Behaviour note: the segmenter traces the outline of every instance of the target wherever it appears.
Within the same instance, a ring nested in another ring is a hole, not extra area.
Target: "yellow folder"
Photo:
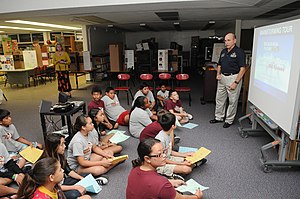
[[[201,160],[211,153],[212,152],[204,147],[202,147],[197,151],[195,152],[193,156],[186,157],[185,159],[189,161],[193,164]]]
[[[117,164],[121,162],[126,160],[127,158],[128,160],[128,155],[123,155],[121,156],[115,157],[110,160],[112,160],[112,164]]]
[[[23,158],[30,162],[34,164],[41,156],[43,154],[43,150],[38,149],[34,147],[29,146],[27,147],[23,150],[20,152],[19,153]]]

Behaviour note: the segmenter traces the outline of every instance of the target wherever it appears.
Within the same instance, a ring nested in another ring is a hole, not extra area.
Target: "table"
[[[70,73],[75,75],[75,79],[76,87],[75,89],[73,87],[73,90],[82,90],[86,90],[86,88],[83,88],[79,89],[78,84],[78,77],[88,74],[89,72],[93,72],[91,71],[71,71]]]
[[[7,82],[12,86],[14,84],[23,84],[25,86],[30,86],[30,77],[33,77],[34,75],[34,68],[27,68],[29,69],[24,69],[6,70],[0,70],[0,72],[5,72],[7,76]]]
[[[42,100],[40,107],[40,117],[42,129],[44,140],[45,140],[47,134],[46,121],[46,116],[60,116],[61,118],[62,126],[65,126],[67,120],[68,133],[70,138],[68,139],[71,139],[75,132],[73,132],[72,124],[71,119],[72,115],[82,110],[83,114],[86,114],[86,104],[83,100],[81,103],[76,102],[75,105],[70,111],[59,113],[51,111],[50,112],[51,105],[52,103],[48,101]]]

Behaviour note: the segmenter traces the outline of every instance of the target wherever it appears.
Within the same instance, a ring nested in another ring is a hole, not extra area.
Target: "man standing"
[[[240,48],[236,46],[236,37],[234,33],[228,33],[225,37],[225,46],[226,48],[222,50],[218,64],[216,78],[218,81],[216,100],[215,119],[209,121],[213,124],[216,123],[223,122],[225,115],[225,109],[227,97],[229,98],[229,102],[225,122],[223,127],[227,128],[231,126],[234,120],[236,114],[239,96],[242,85],[242,78],[245,72],[245,56],[244,51]]]

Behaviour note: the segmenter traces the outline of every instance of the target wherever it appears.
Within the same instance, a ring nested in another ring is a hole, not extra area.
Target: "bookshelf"
[[[110,70],[110,55],[108,54],[100,54],[98,55],[93,55],[92,57],[92,61],[94,73],[94,81],[101,81],[104,77],[106,72]]]

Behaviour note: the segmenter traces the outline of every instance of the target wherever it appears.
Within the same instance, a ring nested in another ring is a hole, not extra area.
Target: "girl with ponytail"
[[[53,158],[45,158],[38,161],[33,167],[25,176],[19,188],[17,195],[18,198],[25,199],[29,198],[32,199],[46,199],[51,198],[66,199],[59,185],[63,178],[63,170],[60,165],[59,161]]]
[[[136,138],[139,138],[142,131],[146,126],[152,123],[152,121],[150,118],[151,114],[152,113],[146,110],[149,110],[150,104],[147,97],[141,96],[140,96],[135,99],[134,104],[130,112],[129,127],[129,131],[132,136]]]

